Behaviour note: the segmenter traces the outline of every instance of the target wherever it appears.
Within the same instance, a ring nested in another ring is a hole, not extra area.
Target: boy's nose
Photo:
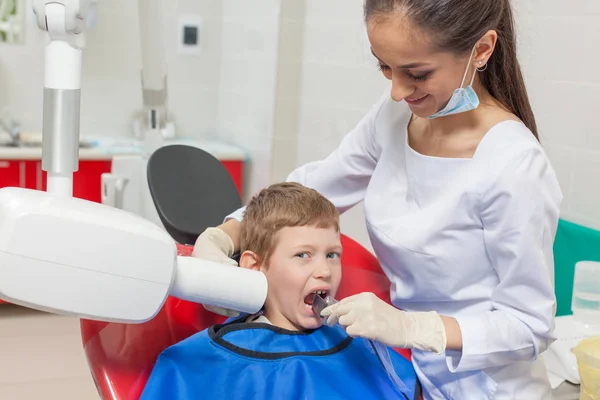
[[[331,269],[327,262],[325,261],[321,261],[323,262],[320,262],[315,271],[315,274],[317,278],[327,278],[331,277]]]

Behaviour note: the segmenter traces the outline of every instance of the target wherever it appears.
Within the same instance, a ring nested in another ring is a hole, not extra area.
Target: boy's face
[[[318,291],[323,293],[323,297],[328,295],[335,296],[341,280],[341,265],[340,258],[342,249],[340,239],[340,234],[333,228],[320,228],[305,226],[303,227],[287,227],[279,231],[276,246],[272,253],[267,267],[261,266],[261,270],[265,273],[268,281],[268,293],[265,305],[265,316],[275,325],[282,328],[292,330],[318,329],[322,324],[321,319],[312,312],[312,305],[314,294]]]

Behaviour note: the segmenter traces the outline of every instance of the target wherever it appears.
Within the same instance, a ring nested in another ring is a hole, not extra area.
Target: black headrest
[[[222,223],[225,216],[239,208],[242,204],[238,190],[228,171],[219,160],[209,153],[199,148],[183,145],[168,145],[160,148],[154,152],[148,160],[147,175],[150,192],[160,218],[168,233],[180,244],[194,244],[197,238],[206,228],[216,226]]]

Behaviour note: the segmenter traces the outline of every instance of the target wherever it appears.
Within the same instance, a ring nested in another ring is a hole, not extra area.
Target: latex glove
[[[192,256],[203,259],[229,265],[237,266],[237,262],[231,258],[234,251],[234,245],[228,234],[224,231],[218,228],[207,228],[196,240],[192,254]]]
[[[227,265],[238,266],[237,262],[231,258],[234,251],[234,245],[228,234],[224,231],[218,228],[208,228],[199,236],[195,243],[192,255],[194,257]],[[236,317],[240,315],[238,311],[212,306],[204,305],[205,309],[212,312],[229,317]]]
[[[446,347],[446,331],[442,320],[437,312],[406,312],[398,309],[388,304],[371,293],[362,293],[344,299],[337,303],[325,309],[321,313],[322,317],[327,317],[327,325],[332,326],[338,323],[344,328],[349,336],[363,338],[377,341],[390,347],[407,348],[415,348],[440,354],[444,352]]]

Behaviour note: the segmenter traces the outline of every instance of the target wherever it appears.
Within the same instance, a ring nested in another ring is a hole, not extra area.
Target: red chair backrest
[[[169,297],[155,318],[143,324],[123,324],[81,320],[81,329],[83,344],[90,369],[101,398],[108,400],[127,400],[139,398],[159,354],[167,348],[212,325],[222,323],[226,318],[206,311],[201,305]],[[342,244],[344,249],[342,257],[343,278],[336,297],[339,299],[363,292],[372,292],[389,303],[389,281],[383,273],[376,258],[359,244],[342,234]],[[186,256],[191,255],[192,248],[187,246],[178,246],[179,255]],[[402,352],[404,356],[409,356],[409,352]]]

